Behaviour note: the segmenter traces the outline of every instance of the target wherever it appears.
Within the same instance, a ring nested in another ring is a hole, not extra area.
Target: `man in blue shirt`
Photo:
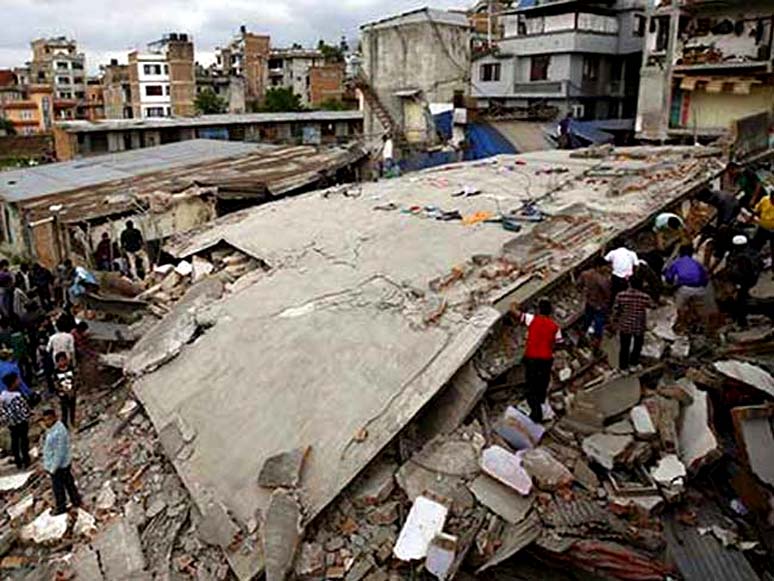
[[[52,485],[56,506],[53,514],[57,515],[65,513],[67,496],[69,497],[73,507],[80,507],[82,502],[71,471],[71,457],[69,432],[62,422],[58,420],[56,413],[52,408],[43,411],[43,422],[47,429],[43,447],[43,466],[45,470],[51,477]]]
[[[19,381],[19,391],[28,401],[32,393],[31,389],[25,383],[18,364],[13,358],[13,352],[3,345],[0,345],[0,378],[12,373],[17,374]],[[5,385],[0,382],[0,393],[6,389]]]
[[[710,308],[711,303],[708,291],[709,276],[704,266],[693,257],[693,246],[687,243],[679,248],[679,257],[670,263],[664,271],[664,277],[667,282],[676,286],[677,290],[675,296],[678,312],[682,311],[690,300],[695,298],[701,301],[706,312]]]

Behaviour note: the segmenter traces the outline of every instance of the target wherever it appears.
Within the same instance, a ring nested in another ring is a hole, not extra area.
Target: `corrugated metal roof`
[[[127,175],[109,174],[100,182],[43,196],[32,197],[15,202],[29,222],[49,217],[52,205],[62,206],[56,212],[62,222],[73,222],[120,213],[147,203],[143,198],[156,192],[179,193],[196,186],[208,191],[237,193],[241,197],[265,194],[277,196],[292,192],[320,181],[323,172],[331,172],[354,162],[366,154],[359,148],[318,148],[311,146],[253,146],[241,149],[239,154],[212,158],[166,167],[160,170]]]
[[[215,160],[260,151],[268,146],[246,143],[198,139],[84,159],[43,165],[0,173],[0,197],[9,202],[20,202],[44,196],[96,185],[111,181],[135,177],[147,173]]]
[[[676,518],[672,517],[665,522],[665,533],[669,553],[674,559],[685,581],[755,581],[759,578],[742,552],[736,549],[727,549],[712,535],[702,535],[697,531],[696,527],[684,525],[678,522]]]
[[[56,123],[57,127],[63,129],[69,133],[81,133],[139,129],[156,129],[186,127],[204,127],[289,122],[318,122],[359,121],[363,120],[363,113],[359,111],[309,111],[305,112],[231,114],[222,114],[180,118],[136,119],[121,119],[94,121],[71,121]]]

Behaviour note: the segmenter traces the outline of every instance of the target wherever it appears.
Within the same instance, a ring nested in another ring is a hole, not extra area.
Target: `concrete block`
[[[89,545],[80,545],[73,555],[72,566],[75,577],[78,581],[84,580],[93,581],[102,581],[104,578],[100,568],[97,554]]]
[[[395,486],[395,474],[398,470],[398,466],[391,462],[387,462],[377,461],[367,468],[364,474],[360,476],[353,487],[351,496],[353,502],[356,506],[361,508],[380,504],[389,498]]]
[[[403,561],[409,561],[426,558],[430,544],[437,534],[442,532],[448,512],[447,506],[423,496],[419,496],[413,504],[393,550],[394,556]]]
[[[626,418],[624,419],[605,427],[604,431],[607,433],[617,435],[630,435],[634,434],[634,427],[629,419]]]
[[[678,441],[680,458],[688,470],[694,471],[703,465],[705,460],[719,454],[719,447],[717,438],[711,426],[711,420],[708,397],[707,393],[698,389],[695,384],[687,379],[679,381],[679,387],[685,390],[690,398],[691,403],[684,406],[679,423]],[[771,453],[770,448],[766,454]]]
[[[523,467],[531,477],[536,486],[542,490],[551,492],[563,487],[567,487],[571,485],[574,479],[573,474],[545,448],[535,448],[537,449],[525,451],[522,458]]]
[[[433,538],[428,549],[425,565],[425,569],[439,580],[444,581],[448,578],[455,560],[458,540],[456,536],[440,533]]]
[[[625,375],[613,379],[598,386],[593,387],[577,393],[574,405],[582,405],[598,412],[606,419],[622,414],[638,404],[641,397],[641,387],[639,377],[635,375]]]
[[[633,437],[628,435],[617,435],[598,433],[584,439],[582,443],[582,449],[588,458],[596,462],[608,470],[612,470],[616,462],[621,458],[628,448],[634,441]]]
[[[276,489],[272,494],[269,506],[266,512],[263,530],[263,548],[265,565],[266,581],[284,581],[293,566],[294,559],[303,533],[301,508],[293,495],[283,489]]]
[[[644,405],[637,405],[630,412],[630,417],[636,434],[639,438],[646,439],[654,438],[657,434],[656,428],[647,407]]]
[[[284,487],[289,488],[293,488],[297,487],[301,479],[301,474],[305,460],[311,447],[308,447],[298,448],[269,457],[264,463],[259,475],[258,480],[258,485],[268,488]]]
[[[535,423],[525,414],[513,407],[508,407],[504,415],[494,428],[496,432],[517,450],[530,449],[537,446],[545,433],[545,428],[539,424]]]
[[[138,531],[136,526],[130,524],[127,520],[122,518],[114,521],[101,531],[94,541],[92,546],[98,553],[102,571],[106,579],[135,579],[150,575],[144,571],[146,564]]]
[[[514,524],[522,521],[533,505],[533,496],[525,497],[517,493],[511,488],[485,474],[481,474],[473,482],[468,485],[471,491],[479,502],[507,522]]]
[[[532,481],[529,475],[522,465],[522,460],[520,456],[512,453],[499,446],[493,446],[483,451],[481,459],[481,467],[484,472],[501,483],[515,490],[526,497],[532,490]]]
[[[656,482],[662,488],[676,492],[681,491],[684,486],[687,473],[685,466],[675,454],[670,454],[661,459],[656,466],[651,469],[650,474]]]

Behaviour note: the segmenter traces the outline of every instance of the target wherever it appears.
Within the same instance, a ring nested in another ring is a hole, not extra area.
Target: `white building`
[[[136,62],[129,64],[136,67],[139,89],[139,96],[140,118],[147,118],[170,117],[172,113],[171,91],[170,87],[169,66],[164,56],[156,53],[137,53]]]

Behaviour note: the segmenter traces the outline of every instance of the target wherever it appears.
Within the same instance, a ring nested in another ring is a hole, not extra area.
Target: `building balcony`
[[[522,56],[569,53],[618,54],[618,35],[613,33],[589,32],[574,30],[504,38],[499,44],[501,51]]]
[[[270,77],[280,77],[284,75],[284,69],[280,68],[276,68],[272,69],[269,69],[268,73]]]
[[[681,64],[673,66],[673,71],[689,74],[699,74],[716,73],[726,71],[732,74],[743,73],[747,74],[754,73],[771,73],[773,70],[773,64],[771,60],[767,61],[757,60],[756,61],[750,60],[751,61],[729,62],[722,62],[687,64]]]
[[[545,97],[554,98],[567,96],[567,81],[550,81],[535,81],[515,83],[512,97],[519,97],[538,98]]]

